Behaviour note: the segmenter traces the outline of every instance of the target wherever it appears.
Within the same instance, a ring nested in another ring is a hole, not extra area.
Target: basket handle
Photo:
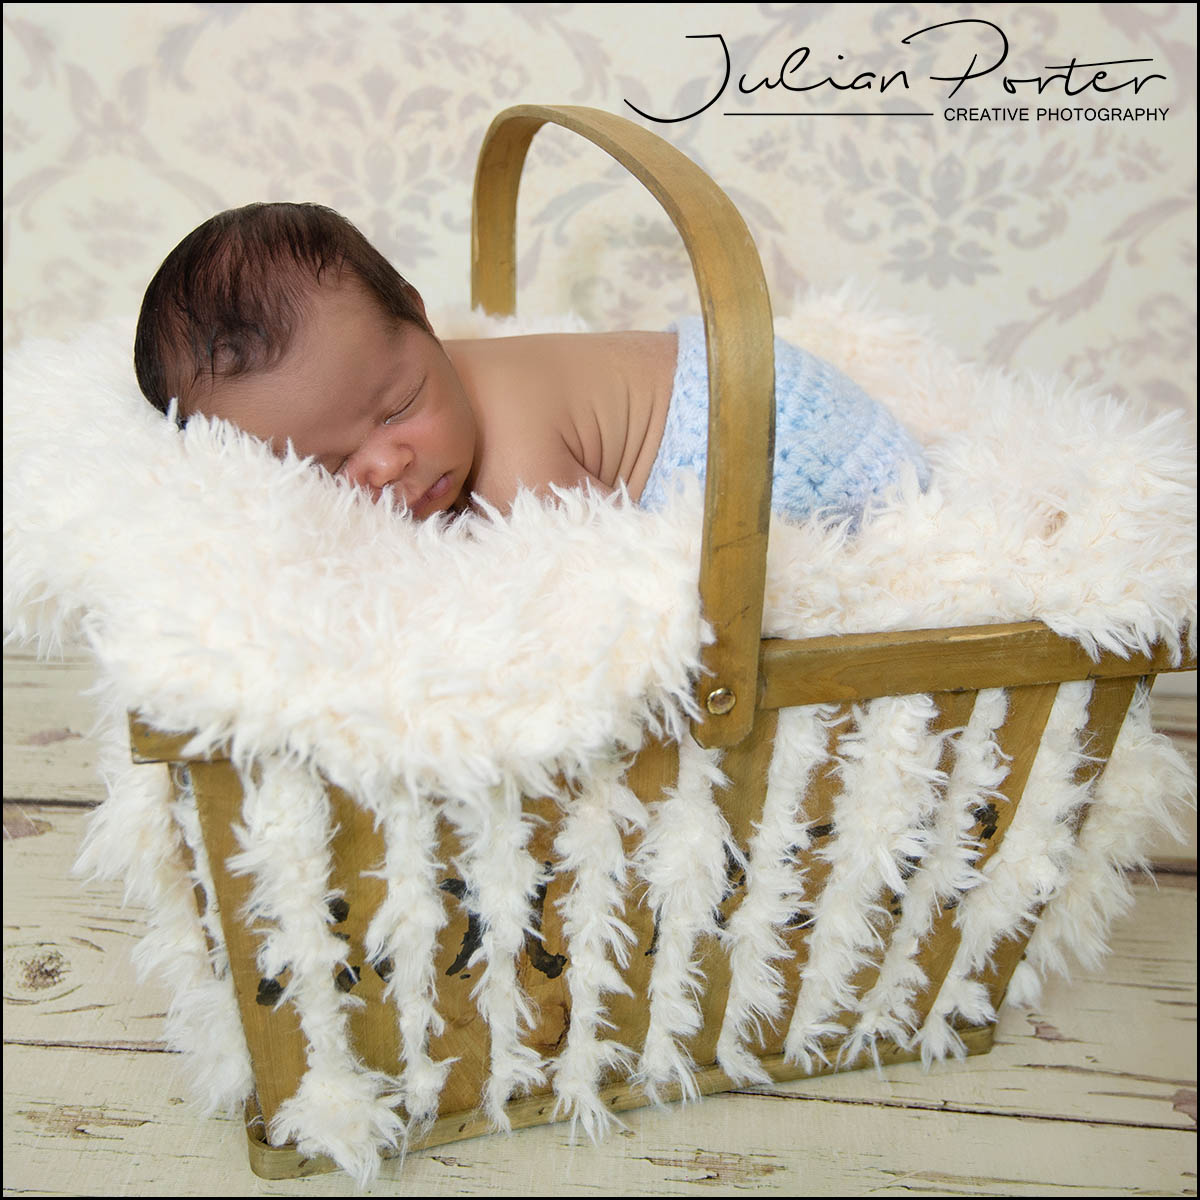
[[[696,698],[703,717],[692,725],[694,738],[705,747],[730,747],[748,735],[757,705],[760,644],[772,478],[775,405],[772,314],[759,255],[739,211],[703,170],[665,140],[626,119],[589,107],[521,105],[500,112],[486,132],[477,162],[472,213],[472,305],[497,316],[515,313],[516,273],[516,204],[521,171],[532,136],[546,122],[562,126],[598,145],[638,178],[660,203],[681,236],[690,257],[700,297],[706,339],[709,387],[709,417],[704,523],[699,579],[702,610],[716,633],[716,642],[704,648]]]

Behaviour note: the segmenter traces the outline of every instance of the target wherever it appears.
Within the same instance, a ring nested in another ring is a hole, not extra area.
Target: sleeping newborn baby
[[[665,332],[574,333],[440,341],[430,326],[421,297],[347,219],[320,205],[259,203],[217,214],[186,237],[164,261],[146,291],[136,332],[135,364],[139,385],[152,404],[165,414],[174,398],[181,424],[194,414],[227,419],[282,454],[287,447],[377,498],[387,493],[418,519],[469,506],[474,496],[506,512],[522,485],[540,493],[587,484],[603,494],[624,486],[631,499],[649,507],[664,503],[672,476],[685,467],[704,475],[707,424],[706,356],[702,321],[694,317]],[[928,472],[920,447],[889,413],[830,365],[780,340],[775,341],[777,414],[773,508],[796,519],[821,511],[855,520],[869,499],[897,478],[903,463],[913,463],[923,486]]]

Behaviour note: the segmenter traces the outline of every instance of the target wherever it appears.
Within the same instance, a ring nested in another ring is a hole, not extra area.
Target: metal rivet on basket
[[[706,699],[706,708],[712,715],[724,715],[730,712],[736,704],[736,696],[730,689],[722,687],[716,689],[709,693]]]

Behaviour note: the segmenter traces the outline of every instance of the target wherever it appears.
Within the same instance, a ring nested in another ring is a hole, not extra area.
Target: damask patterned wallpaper
[[[890,305],[929,315],[956,350],[993,363],[1062,371],[1162,405],[1195,409],[1196,15],[1192,4],[642,4],[5,4],[4,9],[4,340],[63,333],[92,318],[136,311],[145,283],[169,248],[213,211],[259,199],[315,199],[345,211],[423,292],[434,311],[467,300],[470,200],[475,154],[490,117],[508,104],[531,101],[593,105],[640,120],[698,160],[740,205],[760,248],[777,310],[786,312],[797,289],[857,279]],[[578,312],[604,327],[657,327],[694,305],[689,265],[675,232],[648,195],[599,151],[559,129],[544,129],[534,140],[522,192],[519,276],[525,309]]]

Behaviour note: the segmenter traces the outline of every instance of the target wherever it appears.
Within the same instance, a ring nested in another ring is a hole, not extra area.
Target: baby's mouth
[[[448,494],[453,484],[453,472],[446,472],[435,481],[433,485],[414,502],[409,506],[411,511],[415,514],[420,510],[431,504],[436,504]]]

